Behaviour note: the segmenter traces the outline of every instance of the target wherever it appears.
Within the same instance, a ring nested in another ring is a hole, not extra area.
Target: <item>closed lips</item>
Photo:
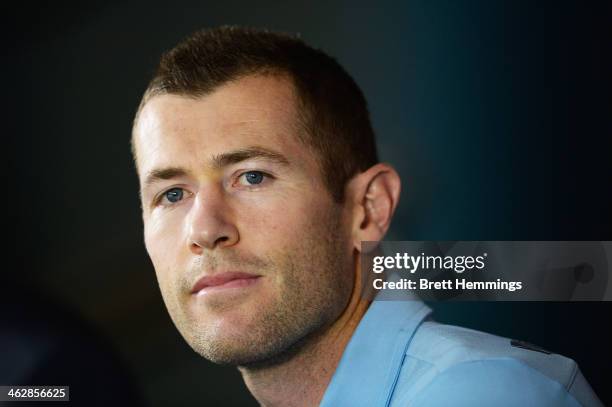
[[[254,280],[260,277],[259,275],[252,274],[240,272],[225,272],[207,276],[205,276],[198,280],[192,289],[191,293],[194,294],[206,288],[213,287],[219,287],[227,284],[233,282],[238,282],[238,280]]]

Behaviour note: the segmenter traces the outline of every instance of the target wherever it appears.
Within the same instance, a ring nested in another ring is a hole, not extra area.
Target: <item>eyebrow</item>
[[[220,168],[243,161],[251,159],[264,159],[284,165],[289,165],[288,159],[280,153],[261,147],[249,147],[220,154],[213,157],[213,168]]]
[[[163,180],[167,180],[187,175],[187,173],[184,169],[176,167],[167,167],[169,168],[154,169],[149,172],[145,178],[144,185],[148,186],[156,183]]]
[[[240,149],[216,155],[212,158],[212,169],[218,169],[247,160],[254,159],[262,159],[274,162],[283,165],[289,165],[289,161],[284,155],[269,149],[261,147],[247,147],[249,148]],[[155,183],[163,180],[167,180],[188,175],[188,171],[179,167],[168,167],[166,168],[154,169],[149,172],[145,178],[144,185],[149,186]]]

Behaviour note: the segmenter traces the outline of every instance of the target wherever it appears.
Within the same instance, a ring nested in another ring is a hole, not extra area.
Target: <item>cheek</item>
[[[254,245],[269,247],[273,241],[275,246],[279,245],[283,246],[290,243],[294,239],[299,237],[300,233],[312,223],[312,216],[309,212],[312,208],[297,199],[272,199],[270,200],[262,200],[252,205],[245,211],[241,211],[244,215],[238,217],[239,221],[237,225],[241,235],[241,242],[249,246]]]
[[[242,241],[253,253],[281,253],[285,256],[292,256],[297,252],[301,252],[304,247],[321,244],[329,238],[331,224],[337,225],[338,219],[334,216],[335,212],[330,201],[324,194],[325,190],[320,194],[311,194],[297,193],[292,195],[290,200],[285,198],[265,201],[253,206],[251,216],[241,216],[240,229]],[[334,232],[341,232],[334,227]]]
[[[144,222],[144,239],[146,249],[154,265],[155,269],[158,274],[168,269],[168,265],[177,261],[176,255],[183,243],[183,221],[177,216],[161,216],[154,214]]]
[[[180,222],[170,223],[164,219],[156,218],[152,218],[145,222],[144,235],[145,245],[150,258],[153,264],[158,284],[163,298],[172,318],[174,319],[179,308],[175,295],[178,291],[175,271],[180,265],[180,245],[181,239],[179,239],[180,227],[179,229]]]

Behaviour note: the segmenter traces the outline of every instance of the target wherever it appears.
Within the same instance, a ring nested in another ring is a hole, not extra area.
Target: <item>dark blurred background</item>
[[[336,57],[356,79],[368,99],[382,159],[396,165],[404,181],[402,200],[388,240],[612,240],[612,157],[611,14],[609,2],[557,1],[450,1],[362,2],[221,1],[149,2],[91,1],[72,4],[60,1],[38,6],[26,1],[3,6],[2,80],[7,166],[3,181],[17,201],[4,200],[7,247],[2,275],[0,378],[8,384],[71,384],[75,398],[105,386],[126,404],[239,406],[255,404],[235,369],[215,367],[197,356],[181,339],[166,312],[142,240],[137,181],[131,162],[129,143],[132,117],[160,54],[195,29],[226,24],[240,24],[300,33],[304,40]],[[602,401],[612,403],[609,379],[612,303],[586,303],[461,303],[433,304],[439,320],[529,341],[576,359]],[[27,370],[19,374],[8,370],[9,360]],[[52,358],[34,355],[52,347]]]

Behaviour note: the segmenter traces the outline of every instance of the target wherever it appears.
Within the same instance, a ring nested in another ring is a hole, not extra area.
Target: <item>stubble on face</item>
[[[334,322],[342,313],[352,294],[353,282],[346,256],[346,250],[341,233],[341,208],[330,207],[325,215],[318,214],[316,222],[306,222],[308,228],[296,234],[286,247],[271,251],[271,255],[264,257],[225,254],[223,260],[218,256],[207,255],[200,258],[186,276],[199,274],[201,267],[212,268],[218,263],[233,268],[253,271],[275,282],[276,295],[266,303],[250,303],[254,308],[240,321],[241,327],[229,333],[213,323],[203,324],[196,315],[191,314],[186,310],[184,302],[176,295],[180,290],[162,290],[169,311],[178,330],[197,353],[215,363],[227,365],[259,367],[277,363],[289,357],[307,343],[310,337],[319,334]],[[222,300],[207,302],[207,309],[201,312],[229,312],[234,303]],[[174,276],[181,273],[177,270],[173,270]]]

